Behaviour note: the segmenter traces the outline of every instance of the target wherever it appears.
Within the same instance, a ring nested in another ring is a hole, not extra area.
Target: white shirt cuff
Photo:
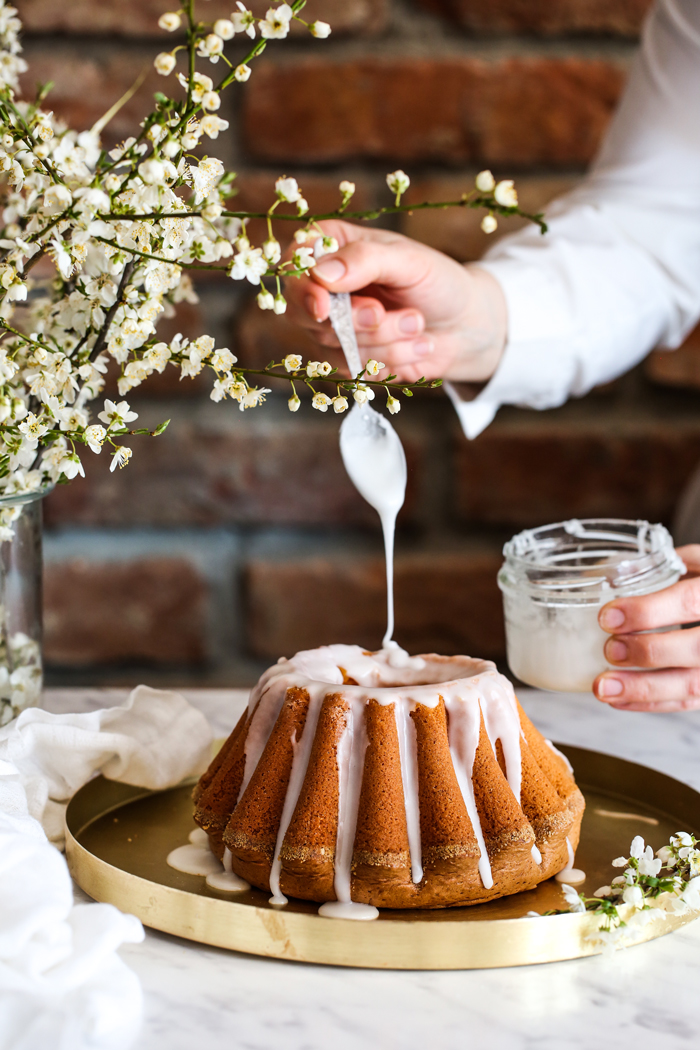
[[[473,439],[491,423],[499,407],[504,404],[518,404],[540,409],[554,407],[563,403],[568,395],[576,366],[573,352],[572,309],[563,281],[548,269],[527,265],[516,259],[502,259],[478,263],[498,280],[505,294],[508,316],[508,337],[504,352],[496,372],[481,392],[472,401],[464,401],[451,383],[445,385],[467,438]]]

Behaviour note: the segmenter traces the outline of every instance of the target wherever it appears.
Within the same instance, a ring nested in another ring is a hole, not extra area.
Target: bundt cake
[[[388,908],[432,908],[472,904],[529,889],[566,867],[578,842],[584,802],[566,759],[537,732],[519,705],[511,685],[490,662],[459,656],[426,655],[412,658],[395,647],[369,653],[356,646],[331,645],[283,659],[265,673],[252,693],[247,710],[195,788],[195,820],[207,832],[212,850],[228,868],[258,888],[273,891],[272,903],[286,903],[286,895],[318,902],[356,902]]]

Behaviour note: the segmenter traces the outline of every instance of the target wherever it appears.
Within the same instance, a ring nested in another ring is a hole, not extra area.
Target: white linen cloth
[[[64,846],[64,808],[74,792],[98,772],[113,780],[154,789],[166,788],[205,769],[210,754],[211,732],[205,717],[177,694],[139,686],[123,706],[87,713],[58,715],[30,708],[0,732],[0,1050],[121,1050],[131,1044],[139,1028],[142,995],[138,979],[115,953],[120,944],[144,939],[140,921],[106,904],[73,905],[72,884],[66,863],[58,848]]]
[[[677,348],[700,317],[700,0],[657,0],[645,24],[642,40],[623,99],[597,159],[581,187],[553,204],[547,211],[548,233],[543,236],[532,226],[496,244],[480,264],[497,278],[506,294],[509,336],[502,360],[490,382],[472,402],[462,402],[454,388],[449,390],[467,437],[475,437],[491,422],[500,404],[517,404],[543,409],[560,405],[571,395],[579,396],[635,366],[654,346]]]

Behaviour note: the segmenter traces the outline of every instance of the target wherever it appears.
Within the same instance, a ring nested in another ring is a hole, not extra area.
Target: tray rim
[[[441,917],[441,922],[427,922],[420,910],[395,911],[383,921],[367,923],[323,918],[319,915],[266,907],[200,894],[155,882],[114,866],[91,852],[78,840],[81,833],[95,820],[139,798],[175,790],[196,781],[196,777],[159,792],[106,780],[100,776],[85,784],[70,800],[66,813],[66,855],[71,874],[80,887],[97,901],[111,903],[121,910],[135,915],[148,927],[195,942],[254,955],[319,964],[380,969],[441,970],[506,967],[560,961],[600,954],[605,946],[586,939],[596,929],[598,920],[590,914],[567,914],[554,916],[481,919],[472,922]],[[641,782],[644,788],[669,786],[683,805],[695,810],[693,831],[700,823],[700,791],[654,769],[607,753],[556,743],[556,747],[579,763],[596,760]],[[698,912],[680,916],[660,913],[650,923],[631,932],[624,942],[629,946],[660,937],[693,921]],[[115,797],[121,794],[123,799],[94,812],[88,820],[79,820],[81,810],[96,792],[98,782],[112,786]],[[662,804],[624,791],[610,791],[610,795],[671,815]],[[578,781],[584,790],[588,781],[584,772]],[[632,914],[632,906],[623,906],[622,915]]]

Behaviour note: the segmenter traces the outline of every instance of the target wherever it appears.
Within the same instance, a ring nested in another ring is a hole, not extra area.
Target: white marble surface
[[[144,944],[125,947],[120,954],[140,976],[145,994],[145,1019],[136,1050],[370,1050],[461,1050],[482,1045],[486,1050],[610,1050],[629,1047],[674,1050],[697,1045],[700,1034],[697,1006],[700,987],[700,922],[674,934],[607,958],[597,957],[549,965],[486,971],[420,972],[354,970],[281,962],[202,947],[149,930]],[[605,751],[654,767],[700,788],[700,712],[665,715],[614,712],[590,697],[521,691],[520,698],[536,725],[552,739]],[[246,700],[239,690],[182,690],[209,717],[218,736],[227,734]],[[126,690],[51,690],[44,705],[51,710],[81,710],[121,702]]]

